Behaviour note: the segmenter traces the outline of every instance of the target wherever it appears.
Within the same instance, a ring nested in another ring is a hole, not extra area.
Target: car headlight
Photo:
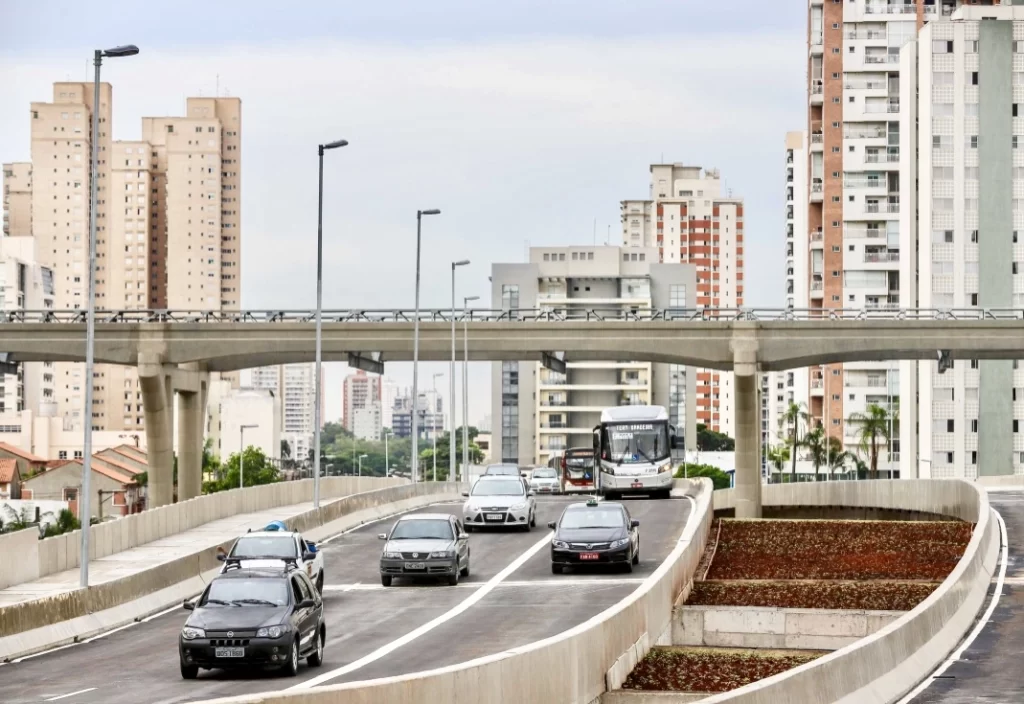
[[[552,546],[557,549],[568,549],[570,545],[566,542],[558,540],[552,540]]]
[[[528,502],[525,501],[518,503],[511,505],[509,511],[517,511],[525,509],[528,507]]]
[[[182,637],[186,640],[191,640],[205,637],[205,630],[198,628],[185,626],[182,631]]]
[[[288,626],[284,625],[280,626],[276,626],[261,628],[257,630],[257,637],[264,638],[268,637],[271,638],[278,638],[283,634],[288,632]]]
[[[454,550],[445,550],[443,551],[435,551],[430,553],[430,558],[451,558],[455,556]]]
[[[666,463],[658,467],[658,474],[663,473],[671,471],[670,463]]]
[[[614,549],[622,547],[630,543],[630,538],[624,538],[611,542],[610,549]]]
[[[401,559],[401,552],[393,552],[387,551],[383,553],[383,559]]]

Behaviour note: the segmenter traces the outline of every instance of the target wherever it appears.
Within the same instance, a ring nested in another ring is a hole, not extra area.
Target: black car
[[[226,572],[217,576],[195,603],[185,601],[184,608],[192,612],[179,635],[180,672],[184,679],[195,679],[200,669],[266,666],[278,668],[286,675],[293,676],[297,673],[300,658],[305,658],[309,666],[316,667],[322,664],[326,632],[323,603],[320,594],[305,573],[288,561],[281,570],[268,568],[241,569],[237,560],[229,558]]]
[[[613,502],[602,502],[592,499],[584,503],[575,503],[568,506],[558,521],[548,523],[548,527],[555,530],[551,545],[552,573],[561,574],[564,568],[583,565],[618,565],[631,572],[634,565],[639,564],[639,521],[631,518],[624,505]]]

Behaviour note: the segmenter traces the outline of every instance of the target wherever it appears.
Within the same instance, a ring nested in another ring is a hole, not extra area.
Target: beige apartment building
[[[743,306],[744,286],[744,212],[742,199],[724,193],[718,171],[679,164],[653,164],[651,168],[650,199],[621,201],[621,211],[623,246],[656,248],[660,263],[694,264],[696,272],[695,304],[697,308],[737,308]],[[708,369],[696,369],[696,421],[715,431],[735,436],[733,374]]]
[[[142,140],[113,142],[111,120],[112,88],[104,82],[100,89],[97,218],[96,305],[98,309],[170,309],[199,311],[238,310],[240,302],[240,191],[241,101],[237,98],[188,98],[184,117],[142,118]],[[88,83],[54,83],[52,103],[31,103],[31,164],[5,165],[5,232],[23,232],[26,227],[36,240],[39,262],[53,271],[56,309],[77,309],[86,307],[89,223],[89,167],[93,85]],[[141,391],[134,369],[100,365],[95,372],[92,426],[96,430],[144,431]],[[67,430],[80,428],[83,399],[82,364],[56,364],[56,406]],[[31,202],[30,214],[25,214],[25,201]]]

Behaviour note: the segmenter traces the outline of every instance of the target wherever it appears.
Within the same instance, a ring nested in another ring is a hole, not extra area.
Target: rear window
[[[230,556],[245,558],[265,557],[274,558],[297,558],[295,541],[293,537],[289,536],[246,536],[239,539],[233,547]]]

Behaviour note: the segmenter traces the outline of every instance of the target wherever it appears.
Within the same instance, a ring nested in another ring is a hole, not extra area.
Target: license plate
[[[580,553],[580,560],[598,560],[599,558],[598,553]]]
[[[421,570],[425,569],[425,563],[419,562],[405,562],[405,569],[410,570]]]
[[[500,521],[504,518],[503,514],[486,514],[485,518],[488,520]]]
[[[244,648],[225,648],[219,647],[215,649],[215,657],[220,658],[240,658],[244,657]]]
[[[633,488],[643,488],[643,486],[642,482],[636,481],[631,484],[632,489]]]

